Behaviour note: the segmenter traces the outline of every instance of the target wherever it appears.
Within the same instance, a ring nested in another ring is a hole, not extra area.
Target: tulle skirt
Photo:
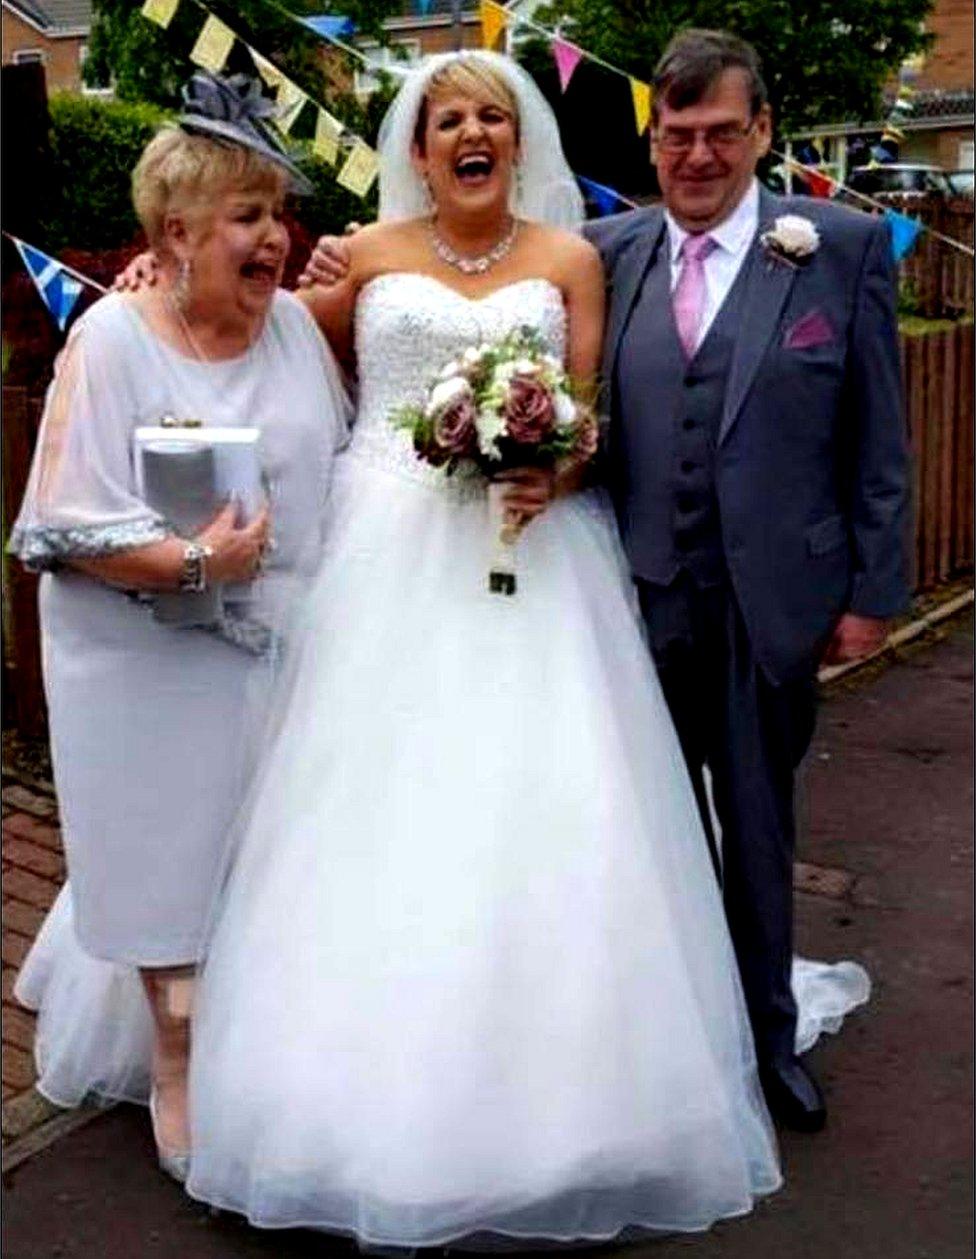
[[[719,894],[680,750],[644,643],[611,519],[599,498],[557,502],[520,540],[517,595],[490,595],[485,580],[491,547],[484,501],[440,494],[349,457],[340,461],[327,553],[296,630],[263,761],[241,819],[234,865],[222,899],[197,997],[191,1078],[191,1194],[268,1227],[311,1226],[353,1235],[364,1245],[414,1247],[507,1238],[526,1243],[597,1241],[644,1231],[693,1231],[745,1211],[781,1183],[775,1141],[757,1081],[751,1036]],[[866,975],[815,967],[797,970],[805,1041],[868,995]],[[38,1042],[58,1062],[51,1041],[71,1039],[70,1019]]]
[[[305,607],[270,748],[251,801],[200,987],[192,1073],[193,1157],[189,1193],[267,1226],[308,1225],[336,1230],[373,1245],[429,1246],[490,1233],[525,1239],[602,1240],[632,1228],[693,1230],[740,1212],[780,1183],[775,1144],[757,1085],[751,1039],[719,897],[681,754],[641,635],[612,522],[598,498],[560,502],[523,534],[516,596],[490,594],[486,582],[491,542],[484,499],[442,494],[349,457],[339,470],[328,554]]]

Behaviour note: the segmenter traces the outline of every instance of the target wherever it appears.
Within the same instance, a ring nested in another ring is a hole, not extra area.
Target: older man
[[[892,254],[884,222],[821,200],[774,197],[757,184],[755,167],[771,146],[771,116],[755,50],[730,34],[692,30],[675,37],[656,68],[652,147],[665,205],[601,220],[586,229],[603,254],[611,292],[603,374],[612,418],[611,485],[655,660],[708,828],[703,766],[708,768],[721,837],[716,861],[756,1042],[763,1086],[774,1115],[788,1126],[815,1131],[827,1117],[822,1093],[795,1053],[796,1008],[791,989],[794,774],[813,733],[816,666],[866,655],[883,641],[886,621],[906,603],[906,442],[901,410]]]

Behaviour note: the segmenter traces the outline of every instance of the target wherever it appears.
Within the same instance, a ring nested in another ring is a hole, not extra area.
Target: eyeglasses
[[[656,145],[660,151],[671,155],[686,154],[692,151],[699,135],[707,147],[713,151],[730,151],[743,142],[754,131],[755,121],[746,126],[738,124],[724,124],[702,129],[665,128],[657,132],[654,137]]]

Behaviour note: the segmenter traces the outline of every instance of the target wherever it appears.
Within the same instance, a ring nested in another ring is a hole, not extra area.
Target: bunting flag
[[[315,135],[312,144],[313,152],[331,165],[335,165],[338,157],[342,126],[335,118],[324,109],[320,107],[317,115]]]
[[[360,197],[365,197],[377,175],[378,169],[378,161],[376,153],[360,139],[356,137],[346,160],[337,177],[337,182]]]
[[[612,189],[584,177],[577,175],[577,181],[582,190],[598,209],[601,217],[614,212],[620,206],[627,206],[631,204]]]
[[[190,53],[190,60],[205,69],[217,74],[223,69],[235,41],[235,36],[232,30],[218,18],[211,14],[207,18]]]
[[[291,81],[283,76],[276,93],[278,108],[277,116],[273,120],[276,127],[282,134],[287,135],[293,127],[308,100],[307,96],[304,91]]]
[[[304,25],[321,37],[331,41],[350,37],[356,32],[356,26],[352,19],[342,15],[331,15],[330,14],[299,19]]]
[[[141,11],[144,16],[164,29],[169,26],[178,9],[180,0],[145,0]]]
[[[892,249],[895,262],[899,262],[911,251],[922,228],[922,224],[902,213],[886,208],[884,212],[884,219],[888,223],[891,236]]]
[[[15,237],[11,237],[42,299],[63,333],[68,318],[82,290],[82,284],[68,273],[58,261]]]
[[[433,0],[417,0],[417,12],[422,16],[427,16],[431,11]]]
[[[582,51],[574,45],[556,36],[552,44],[552,51],[558,72],[561,89],[564,94],[567,89],[571,78],[583,55]]]
[[[630,83],[633,101],[637,132],[640,136],[649,126],[651,112],[651,90],[650,85],[634,78],[630,78]]]
[[[798,172],[801,178],[806,182],[811,196],[819,198],[832,198],[836,190],[836,183],[831,177],[821,172],[805,169]]]
[[[257,71],[266,86],[276,91],[285,80],[285,75],[272,63],[254,50],[249,48],[249,51]]]
[[[480,16],[482,31],[482,44],[487,49],[494,49],[506,27],[508,14],[504,7],[493,0],[481,0],[480,7]]]

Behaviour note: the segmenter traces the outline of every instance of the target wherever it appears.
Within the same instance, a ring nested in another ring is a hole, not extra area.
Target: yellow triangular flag
[[[213,73],[218,73],[223,69],[235,41],[234,33],[219,19],[211,14],[207,19],[190,54],[191,61]]]
[[[651,113],[651,90],[650,85],[637,79],[630,78],[637,131],[639,135],[645,131],[649,124]]]
[[[312,145],[313,152],[333,166],[338,158],[339,143],[342,129],[341,124],[324,109],[319,108],[317,117],[315,134]]]
[[[286,135],[292,129],[308,98],[302,89],[288,79],[283,78],[277,89],[277,102],[279,110],[274,122],[279,131]]]
[[[143,15],[163,28],[167,28],[178,10],[180,0],[145,0],[141,11]]]
[[[345,163],[337,177],[337,182],[359,196],[364,197],[368,192],[377,174],[378,168],[377,154],[367,145],[357,138],[354,142]]]
[[[482,44],[487,49],[494,49],[506,26],[508,15],[505,9],[493,0],[481,0],[480,9],[480,16],[482,31]]]
[[[259,74],[266,85],[272,89],[277,89],[285,80],[285,76],[276,66],[254,50],[249,48],[252,59]]]

